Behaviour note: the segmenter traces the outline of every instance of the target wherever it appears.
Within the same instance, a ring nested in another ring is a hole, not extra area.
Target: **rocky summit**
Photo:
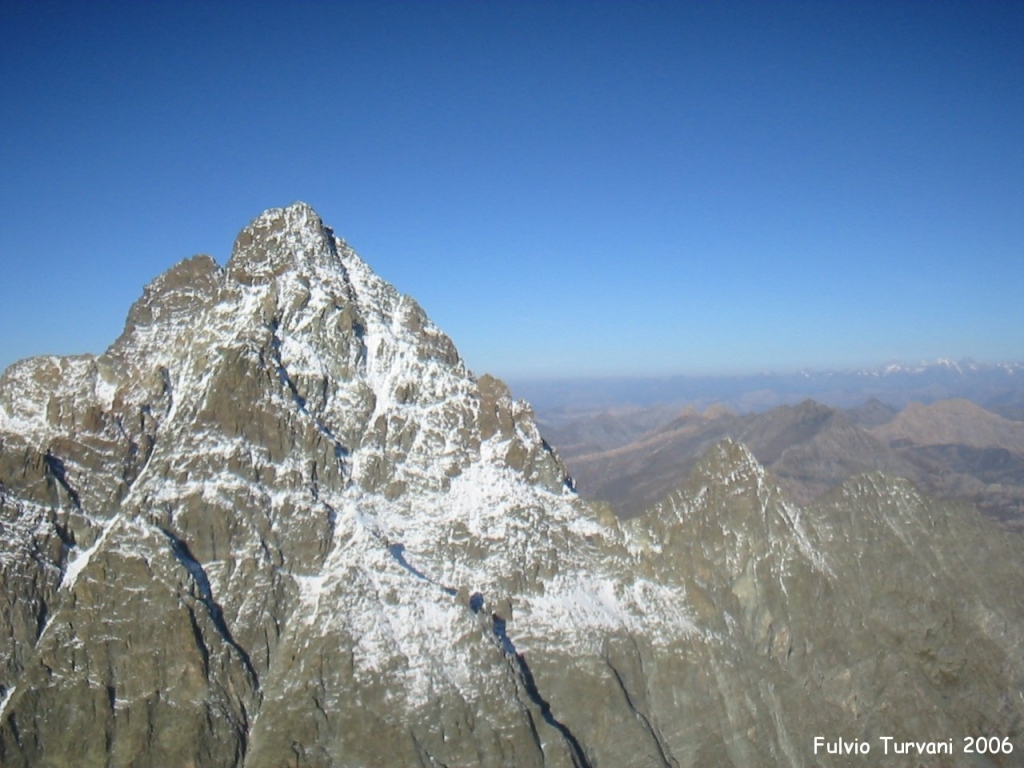
[[[470,374],[452,343],[411,299],[384,282],[304,203],[265,212],[241,232],[226,267],[203,255],[181,262],[151,283],[129,312],[123,335],[99,356],[29,358],[10,367],[0,380],[0,760],[3,766],[620,766],[1020,765],[1024,756],[1024,594],[1019,542],[966,507],[929,500],[909,484],[878,473],[856,476],[808,506],[795,506],[742,443],[715,444],[665,500],[625,523],[578,498],[560,460],[538,432],[531,411],[497,379]],[[981,736],[1000,749],[965,755],[965,739]],[[951,753],[930,758],[908,743]]]

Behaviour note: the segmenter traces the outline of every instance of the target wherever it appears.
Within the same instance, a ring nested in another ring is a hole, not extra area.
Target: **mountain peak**
[[[242,284],[265,284],[294,266],[302,264],[309,266],[318,263],[340,265],[335,239],[332,230],[326,226],[312,207],[303,202],[296,202],[286,207],[268,209],[254,219],[237,237],[227,267],[230,276]]]
[[[698,466],[709,479],[718,481],[744,479],[750,481],[757,486],[765,477],[764,468],[745,444],[732,438],[725,438],[712,446]]]

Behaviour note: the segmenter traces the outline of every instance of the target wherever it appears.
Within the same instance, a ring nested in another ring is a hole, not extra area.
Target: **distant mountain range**
[[[943,497],[967,500],[987,515],[1014,526],[1024,525],[1024,453],[1018,435],[1024,427],[1024,362],[982,363],[972,360],[941,360],[909,364],[893,362],[867,369],[732,376],[685,376],[651,379],[587,379],[513,382],[515,392],[530,399],[545,437],[558,448],[585,499],[608,501],[621,516],[632,516],[664,496],[712,443],[727,436],[745,442],[797,501],[807,502],[858,472],[876,469],[913,480],[923,489]]]
[[[726,437],[742,441],[777,479],[783,489],[798,503],[810,502],[858,473],[876,471],[909,479],[925,491],[944,498],[967,500],[987,515],[1015,527],[1024,527],[1024,422],[1008,419],[964,399],[909,404],[901,410],[874,399],[856,408],[839,410],[808,399],[794,406],[784,405],[762,413],[740,414],[718,405],[700,412],[689,406],[668,422],[637,435],[630,433],[665,411],[664,407],[620,413],[602,412],[564,423],[543,425],[546,436],[558,446],[584,498],[609,502],[624,518],[638,513],[670,492],[710,446]]]
[[[913,364],[892,362],[872,368],[834,371],[806,371],[728,376],[680,376],[656,378],[588,378],[549,380],[510,380],[514,394],[531,402],[544,424],[558,424],[601,411],[671,406],[677,409],[689,405],[701,410],[716,403],[741,413],[764,411],[808,399],[839,408],[857,407],[874,398],[898,408],[912,402],[929,403],[943,399],[964,398],[1007,418],[1024,419],[1024,362],[981,363],[968,359],[959,361],[941,360]]]

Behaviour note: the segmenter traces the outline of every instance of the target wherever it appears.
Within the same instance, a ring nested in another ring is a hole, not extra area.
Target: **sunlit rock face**
[[[451,342],[412,300],[383,281],[303,203],[264,213],[242,231],[225,268],[203,255],[182,262],[154,281],[130,310],[123,335],[99,357],[33,358],[9,367],[0,383],[0,764],[7,765],[388,766],[400,765],[565,766],[820,765],[813,737],[942,739],[990,732],[1016,739],[1024,717],[1020,548],[965,509],[931,503],[908,485],[877,474],[855,478],[812,507],[795,507],[742,444],[718,444],[668,499],[626,524],[578,500],[559,460],[537,431],[531,411],[494,378],[469,373]]]

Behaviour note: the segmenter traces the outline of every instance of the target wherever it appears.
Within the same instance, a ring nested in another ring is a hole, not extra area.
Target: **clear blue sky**
[[[471,368],[508,377],[778,371],[969,355],[987,361],[1024,359],[1024,2],[643,2],[63,3],[3,1],[0,10],[0,367],[30,354],[100,351],[119,334],[128,308],[147,282],[185,256],[205,251],[224,264],[237,231],[262,210],[304,199],[384,277],[415,297],[454,340]]]

